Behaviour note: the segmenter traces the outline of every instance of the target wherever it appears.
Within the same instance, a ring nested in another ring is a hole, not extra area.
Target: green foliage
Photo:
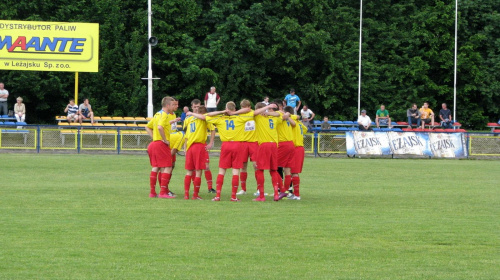
[[[294,87],[301,98],[319,117],[327,115],[334,119],[351,120],[356,118],[358,80],[359,2],[340,0],[275,1],[265,0],[258,2],[245,0],[223,1],[173,0],[169,1],[153,1],[153,33],[160,41],[153,49],[153,74],[161,79],[154,82],[154,103],[156,108],[164,95],[175,95],[183,106],[195,98],[200,98],[214,84],[222,96],[222,102],[244,98],[259,102],[265,94],[273,98],[283,98],[290,87]],[[453,109],[454,1],[430,0],[426,1],[414,0],[403,1],[383,0],[364,2],[362,88],[361,104],[372,117],[381,103],[385,104],[395,121],[405,121],[406,109],[413,103],[430,102],[430,107],[437,112],[444,101]],[[7,0],[0,3],[0,19],[93,22],[100,24],[99,73],[80,73],[79,97],[89,97],[97,115],[146,115],[147,90],[141,78],[147,76],[147,5],[146,1],[112,0],[49,1]],[[500,110],[500,2],[492,0],[468,1],[459,1],[459,24],[457,100],[457,118],[468,128],[482,129],[486,121],[497,120]],[[10,105],[16,96],[22,95],[27,105],[29,122],[53,122],[53,116],[60,114],[74,90],[74,73],[0,71],[0,78],[11,92]]]

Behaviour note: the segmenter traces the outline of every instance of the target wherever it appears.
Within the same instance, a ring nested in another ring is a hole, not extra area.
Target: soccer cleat
[[[280,195],[274,195],[274,201],[279,201],[280,199]]]
[[[242,190],[239,191],[235,194],[238,195],[245,195],[246,193],[246,191]]]
[[[184,196],[185,201],[186,200],[189,200],[189,196]]]
[[[159,196],[155,193],[150,193],[149,196],[151,198],[156,198]]]
[[[176,194],[171,191],[169,191],[168,195],[174,197],[176,197]]]
[[[211,200],[214,201],[220,201],[220,197],[215,197]]]
[[[198,196],[194,196],[193,195],[192,200],[202,200],[202,198]]]
[[[237,198],[231,198],[231,200],[230,201],[234,202],[238,202],[241,200]]]
[[[295,195],[291,192],[289,192],[287,196],[287,199],[290,199]]]
[[[267,200],[264,198],[256,197],[258,198],[253,199],[253,201],[263,202]]]
[[[157,197],[162,198],[171,199],[175,198],[175,196],[171,196],[168,194],[161,194]]]
[[[208,193],[216,193],[216,190],[212,188],[208,190]]]
[[[291,198],[288,199],[295,200],[301,200],[300,196],[295,196],[295,195]]]
[[[257,197],[261,194],[260,193],[258,190],[255,194],[254,192],[254,196],[258,196]],[[264,193],[264,196],[268,196],[268,193]]]
[[[279,194],[278,199],[279,200],[280,200],[287,196],[288,194],[288,192],[283,192]]]

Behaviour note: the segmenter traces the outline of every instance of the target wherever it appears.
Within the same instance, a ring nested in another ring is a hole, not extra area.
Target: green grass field
[[[252,202],[253,195],[242,196],[240,203],[230,202],[230,176],[226,176],[221,202],[211,202],[203,179],[201,196],[203,201],[149,199],[149,161],[146,155],[84,155],[0,154],[0,279],[318,279],[500,279],[500,161],[307,158],[302,176],[301,201],[280,201]],[[184,158],[180,157],[170,185],[174,193],[183,194]],[[255,184],[254,176],[249,176],[249,189],[253,192]],[[216,174],[217,158],[212,158],[212,173]],[[266,173],[266,190],[270,191],[270,178]]]

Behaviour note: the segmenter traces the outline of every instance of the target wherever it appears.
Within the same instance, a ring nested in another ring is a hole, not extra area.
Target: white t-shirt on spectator
[[[215,91],[214,95],[209,92],[207,92],[205,99],[206,100],[207,108],[215,108],[217,107],[217,103],[218,95]]]
[[[9,94],[8,90],[4,89],[2,90],[0,90],[0,95],[7,94],[7,95]],[[0,102],[3,102],[7,101],[7,98],[0,98]]]
[[[305,112],[304,109],[301,109],[301,113],[302,119],[308,119],[312,117],[313,112],[309,109],[308,108]]]
[[[360,115],[358,118],[357,122],[364,126],[367,126],[371,124],[371,120],[369,116],[367,114],[366,116]]]

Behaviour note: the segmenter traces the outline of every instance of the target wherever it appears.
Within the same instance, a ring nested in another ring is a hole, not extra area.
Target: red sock
[[[283,188],[282,188],[281,192],[286,192],[288,189],[292,181],[292,176],[290,175],[285,175],[284,184]]]
[[[216,197],[220,197],[221,193],[221,191],[224,179],[224,175],[218,174],[216,184]]]
[[[274,170],[275,171],[270,171],[270,173],[271,177],[275,196],[278,195],[279,183],[279,182],[281,178],[278,172]]]
[[[194,192],[193,196],[196,197],[198,196],[200,188],[201,182],[201,177],[195,177],[194,182]]]
[[[283,188],[283,179],[280,174],[276,171],[275,170],[276,174],[276,180],[278,180],[278,188],[281,192]]]
[[[264,198],[264,174],[263,170],[256,170],[255,173],[257,184],[257,188],[259,192],[259,198]]]
[[[166,193],[165,193],[166,195],[169,191],[169,189],[168,187],[171,176],[171,174],[167,173],[162,173],[161,182],[161,186],[164,187],[165,187]]]
[[[155,191],[157,176],[157,172],[155,172],[151,171],[150,176],[150,192],[151,194],[155,194],[156,196],[156,189]]]
[[[292,177],[292,178],[294,193],[295,196],[300,196],[299,189],[300,182],[300,178],[299,176],[296,176]]]
[[[159,170],[157,173],[157,177],[158,185],[162,186],[161,185],[161,180],[162,174]]]
[[[239,176],[237,175],[233,175],[232,180],[232,189],[231,198],[236,199],[236,194],[238,187],[239,180]]]
[[[209,190],[213,188],[212,178],[212,174],[210,170],[205,170],[205,178],[207,182],[208,187],[208,191]]]
[[[191,181],[192,176],[188,175],[185,175],[184,184],[184,186],[185,196],[189,197],[189,192]]]
[[[247,172],[242,172],[240,173],[241,189],[246,192],[246,182],[248,174]]]

